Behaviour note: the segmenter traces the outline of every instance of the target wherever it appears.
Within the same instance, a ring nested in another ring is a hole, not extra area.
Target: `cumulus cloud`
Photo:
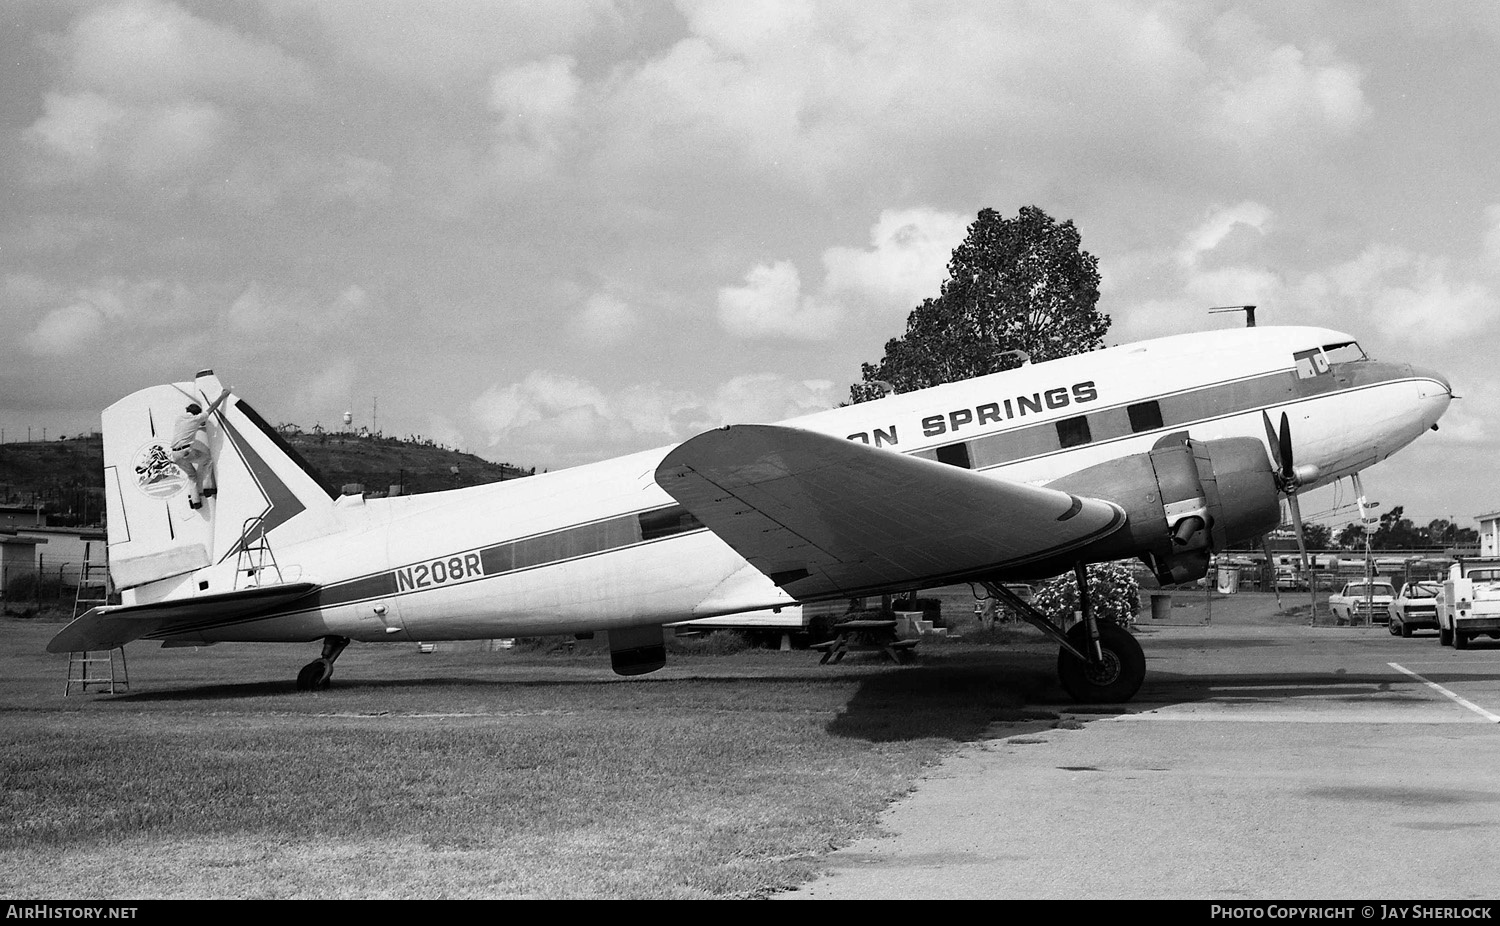
[[[272,287],[257,282],[249,285],[225,307],[221,317],[224,324],[236,337],[249,338],[258,342],[282,342],[294,333],[323,335],[346,332],[364,320],[372,308],[372,299],[362,286],[351,284],[332,296],[320,296],[307,290]]]
[[[293,395],[294,407],[309,409],[324,409],[331,417],[324,423],[325,428],[341,429],[343,412],[352,412],[351,403],[356,379],[354,366],[348,359],[328,358],[306,377],[297,379]]]
[[[173,3],[156,0],[131,0],[87,10],[73,25],[64,42],[70,79],[76,87],[92,90],[132,104],[152,104],[177,101],[187,98],[203,99],[277,96],[306,97],[313,92],[314,82],[306,66],[272,44],[248,38],[227,27],[195,15]]]
[[[240,117],[254,107],[270,102],[304,103],[312,97],[314,82],[307,67],[270,43],[255,40],[162,0],[132,0],[83,10],[64,36],[50,43],[61,59],[61,85],[46,93],[44,113],[24,134],[39,151],[56,156],[79,177],[115,168],[131,179],[153,181],[172,177],[207,160],[238,129]]]
[[[610,177],[633,177],[654,164],[675,164],[677,177],[707,184],[728,174],[820,193],[843,187],[851,158],[869,169],[940,184],[945,173],[966,172],[975,157],[990,158],[1003,176],[1043,180],[1074,170],[1154,163],[1163,176],[1213,171],[1225,156],[1255,151],[1253,162],[1234,157],[1236,170],[1271,171],[1362,128],[1371,115],[1361,72],[1327,43],[1276,43],[1254,19],[1232,13],[1216,17],[1197,8],[1146,3],[1019,5],[850,5],[794,2],[759,4],[707,2],[686,7],[689,36],[599,83],[598,123],[588,135]],[[1113,135],[1101,151],[1099,126],[1132,126]]]
[[[227,133],[228,119],[215,105],[187,101],[157,106],[123,107],[96,93],[88,92],[73,95],[48,93],[43,116],[26,131],[25,136],[34,143],[63,157],[81,173],[90,174],[112,164],[134,178],[166,177],[204,159]]]
[[[1254,67],[1247,67],[1251,59],[1241,59],[1229,78],[1215,83],[1210,91],[1215,132],[1226,140],[1244,143],[1246,133],[1255,136],[1282,136],[1294,131],[1317,131],[1320,127],[1329,134],[1340,135],[1352,131],[1369,118],[1371,110],[1362,93],[1362,75],[1349,64],[1336,61],[1326,47],[1316,47],[1310,52],[1285,44],[1264,55]]]
[[[339,57],[402,85],[414,85],[430,90],[455,90],[471,83],[482,83],[486,74],[522,62],[560,53],[604,28],[628,34],[636,27],[633,11],[610,0],[548,0],[544,2],[496,4],[491,0],[445,0],[441,3],[412,3],[407,0],[278,0],[270,5],[272,13],[296,28],[304,20],[315,22],[318,34],[335,48]]]
[[[681,441],[692,435],[723,424],[778,421],[835,406],[834,384],[825,380],[794,380],[768,373],[735,376],[707,394],[648,383],[607,390],[594,382],[538,369],[519,382],[492,386],[474,400],[469,411],[484,435],[479,443],[512,460],[533,459],[552,460],[555,464],[574,465]]]
[[[726,330],[739,337],[824,340],[835,336],[850,315],[873,316],[881,321],[899,319],[924,298],[937,296],[953,250],[964,238],[968,220],[960,216],[927,208],[883,211],[871,230],[869,248],[832,247],[823,253],[823,281],[815,293],[804,293],[798,270],[789,260],[757,265],[746,274],[743,285],[721,288],[718,295],[719,321]]]
[[[492,80],[489,101],[491,108],[501,116],[500,131],[507,138],[541,147],[548,147],[555,144],[554,138],[567,130],[573,118],[581,83],[574,73],[574,59],[566,56],[552,56],[543,60],[524,63],[496,75]]]
[[[1481,260],[1470,261],[1428,254],[1385,243],[1371,243],[1348,259],[1289,272],[1273,265],[1268,255],[1278,235],[1274,213],[1261,203],[1247,202],[1213,208],[1170,249],[1132,254],[1110,264],[1111,299],[1122,299],[1151,290],[1164,296],[1135,296],[1129,311],[1117,313],[1116,336],[1130,341],[1147,330],[1161,330],[1170,320],[1189,318],[1215,305],[1249,303],[1268,308],[1282,324],[1295,321],[1344,329],[1368,326],[1367,341],[1397,346],[1414,338],[1425,344],[1452,344],[1490,329],[1500,268],[1489,264],[1491,249],[1500,247],[1500,209],[1489,209],[1478,235]]]
[[[71,301],[46,313],[34,328],[23,337],[23,344],[33,355],[47,357],[61,357],[71,355],[92,344],[104,333],[108,322],[128,317],[130,311],[124,300],[118,293],[106,288],[90,288],[77,293]]]
[[[634,309],[624,301],[602,293],[596,293],[588,297],[579,313],[574,317],[570,326],[575,335],[591,343],[598,345],[617,344],[630,335],[637,327],[640,321]]]
[[[74,303],[49,312],[41,321],[24,339],[25,346],[34,354],[42,356],[64,356],[75,352],[99,334],[103,328],[104,316],[93,306],[87,303]]]
[[[952,251],[963,241],[972,218],[924,207],[884,210],[871,230],[869,248],[834,247],[826,251],[823,259],[827,291],[872,313],[907,312],[924,299],[938,295]]]
[[[1269,208],[1259,203],[1247,201],[1228,207],[1214,206],[1201,224],[1188,232],[1184,239],[1178,255],[1179,262],[1189,266],[1196,266],[1204,255],[1215,250],[1239,229],[1251,229],[1260,237],[1268,233],[1272,214]]]
[[[117,126],[126,118],[126,110],[99,94],[87,92],[76,94],[47,93],[44,100],[44,114],[25,133],[28,139],[59,154],[86,170],[91,170],[103,163]]]
[[[1331,319],[1367,318],[1390,344],[1417,337],[1441,343],[1452,343],[1490,327],[1496,296],[1488,286],[1463,271],[1451,259],[1418,254],[1396,246],[1372,245],[1353,259],[1301,279],[1289,295],[1298,303]]]
[[[788,260],[753,267],[744,277],[744,285],[720,288],[718,295],[718,314],[721,325],[731,334],[745,338],[783,337],[796,339],[819,340],[832,337],[842,316],[842,309],[835,303],[802,294],[800,276],[795,266]]]
[[[614,399],[592,384],[575,378],[543,371],[532,371],[522,382],[492,386],[471,403],[471,416],[485,437],[482,443],[516,459],[518,446],[537,447],[540,458],[576,462],[582,459],[607,457],[611,454],[600,449],[627,447],[638,450],[662,436],[641,419],[638,407],[616,392]]]
[[[838,401],[832,381],[821,379],[793,380],[774,373],[759,373],[734,377],[718,388],[708,407],[711,420],[693,433],[723,424],[746,423],[772,423],[790,418],[826,410],[836,406]]]
[[[1488,262],[1490,272],[1500,272],[1500,204],[1487,206],[1484,214],[1486,223],[1481,242],[1481,253],[1484,260]]]
[[[520,192],[554,175],[571,152],[576,133],[581,82],[574,72],[574,59],[566,56],[551,56],[542,60],[525,62],[495,75],[491,80],[488,104],[498,116],[497,141],[492,154],[493,172],[504,189]]]

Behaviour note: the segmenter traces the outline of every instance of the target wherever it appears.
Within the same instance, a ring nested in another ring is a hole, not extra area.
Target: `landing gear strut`
[[[1134,697],[1145,679],[1145,655],[1133,635],[1112,621],[1096,619],[1088,594],[1085,567],[1080,563],[1075,569],[1083,621],[1066,631],[1001,584],[992,582],[979,583],[992,595],[1005,601],[1025,620],[1059,642],[1058,671],[1060,682],[1071,697],[1084,703],[1123,703]]]
[[[297,689],[303,691],[320,690],[329,686],[335,661],[350,641],[347,637],[328,636],[323,639],[323,648],[321,657],[306,665],[299,673],[297,679]]]

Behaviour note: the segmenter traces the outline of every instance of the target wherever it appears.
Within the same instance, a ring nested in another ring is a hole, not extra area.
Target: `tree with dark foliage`
[[[982,210],[948,263],[948,276],[938,297],[926,299],[909,315],[905,335],[886,342],[884,358],[878,364],[862,363],[862,382],[851,386],[851,402],[862,402],[885,394],[880,382],[890,383],[900,393],[1014,368],[1027,359],[1034,363],[1101,348],[1111,319],[1097,310],[1099,278],[1097,258],[1081,249],[1081,238],[1071,220],[1059,224],[1038,207],[1028,205],[1014,218],[1004,218],[990,208]]]

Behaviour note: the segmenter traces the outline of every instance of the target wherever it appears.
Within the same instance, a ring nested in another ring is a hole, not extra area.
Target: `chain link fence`
[[[96,599],[106,597],[106,568],[102,562],[52,559],[40,554],[35,563],[19,565],[0,564],[0,602],[6,614],[21,614],[43,609],[72,608],[78,599]]]

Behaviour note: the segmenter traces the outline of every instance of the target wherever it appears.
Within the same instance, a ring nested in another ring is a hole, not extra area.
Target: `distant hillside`
[[[309,433],[290,430],[282,438],[318,473],[324,486],[337,494],[345,484],[362,484],[369,494],[385,494],[392,485],[403,485],[405,494],[415,494],[519,478],[532,472],[423,442],[349,434]],[[103,466],[102,439],[96,435],[71,439],[0,444],[0,504],[43,505],[52,524],[94,524],[103,521]]]

